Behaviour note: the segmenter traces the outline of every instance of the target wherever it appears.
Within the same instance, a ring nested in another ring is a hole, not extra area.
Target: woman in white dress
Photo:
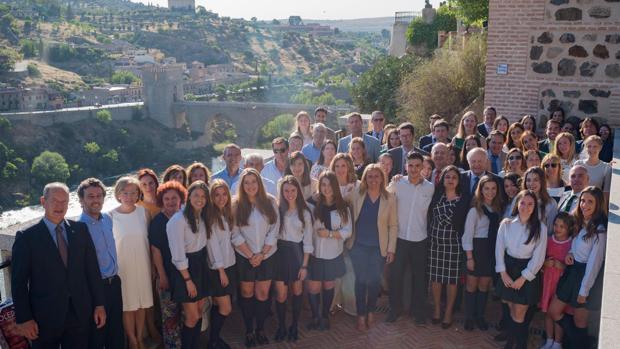
[[[140,183],[135,177],[120,177],[115,186],[115,196],[121,205],[109,212],[113,222],[113,233],[118,256],[119,276],[121,280],[121,285],[123,304],[123,322],[130,349],[139,349],[143,348],[142,342],[145,318],[145,309],[153,307],[153,296],[151,286],[151,277],[148,236],[147,229],[149,223],[147,218],[148,214],[144,207],[136,205],[140,197]]]

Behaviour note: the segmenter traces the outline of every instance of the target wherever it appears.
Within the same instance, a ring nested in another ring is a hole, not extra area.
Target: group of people
[[[380,110],[371,114],[372,131],[364,132],[361,114],[348,114],[349,135],[336,140],[338,133],[326,126],[327,109],[317,108],[313,124],[308,112],[298,112],[294,131],[288,138],[278,137],[272,141],[273,159],[266,163],[258,153],[242,159],[240,147],[231,143],[223,150],[224,169],[212,174],[203,163],[170,166],[160,178],[151,168],[117,180],[113,193],[120,206],[108,212],[101,212],[106,191],[101,180],[86,178],[76,190],[84,211],[76,221],[65,218],[70,190],[62,183],[48,183],[40,200],[46,214],[38,224],[17,233],[12,256],[12,290],[18,327],[36,348],[119,348],[143,349],[144,324],[151,322],[156,303],[164,348],[199,348],[206,297],[211,297],[208,348],[229,348],[219,333],[236,303],[244,320],[246,347],[299,339],[298,329],[304,291],[312,314],[307,329],[323,331],[330,329],[330,311],[345,299],[339,280],[348,273],[354,277],[354,299],[357,329],[364,332],[374,325],[378,297],[384,291],[388,293],[390,310],[385,320],[392,323],[409,311],[419,326],[430,320],[445,329],[452,327],[454,308],[464,302],[465,330],[487,330],[486,305],[492,288],[503,304],[497,341],[506,341],[505,348],[526,348],[529,323],[538,308],[546,313],[544,349],[588,347],[588,312],[600,308],[611,170],[611,128],[588,118],[575,125],[559,110],[550,114],[543,137],[536,131],[538,120],[528,115],[511,124],[491,107],[486,107],[480,125],[474,112],[463,114],[454,137],[450,138],[450,124],[437,115],[430,116],[430,131],[414,146],[415,128],[410,122],[389,126]],[[266,334],[263,325],[274,307],[278,325],[275,334]],[[427,301],[430,288],[432,305]]]

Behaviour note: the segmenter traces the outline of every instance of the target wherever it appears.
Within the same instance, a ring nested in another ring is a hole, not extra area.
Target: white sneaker
[[[548,349],[562,349],[562,344],[557,342],[553,342],[552,346]]]

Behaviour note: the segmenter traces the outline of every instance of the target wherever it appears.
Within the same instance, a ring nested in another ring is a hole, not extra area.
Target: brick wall
[[[586,33],[620,34],[620,18],[619,3],[607,0],[594,0],[587,2],[572,0],[490,0],[489,11],[488,50],[486,72],[485,105],[495,106],[500,114],[514,120],[525,114],[538,115],[542,123],[548,114],[549,100],[543,97],[543,92],[552,89],[558,91],[587,91],[593,89],[611,92],[610,96],[596,102],[602,107],[596,112],[587,109],[587,114],[580,110],[578,101],[565,100],[563,95],[558,96],[553,105],[573,106],[573,110],[567,115],[586,116],[596,116],[605,118],[614,126],[620,126],[620,79],[605,75],[604,70],[607,65],[619,62],[620,44],[609,45],[611,57],[606,60],[595,57],[587,44],[589,59],[600,64],[599,70],[591,77],[580,74],[580,66],[582,58],[577,58],[575,74],[567,76],[558,74],[557,60],[563,58],[574,59],[569,53],[569,46],[574,44],[560,44],[558,33],[571,32],[576,37],[574,45],[580,45]],[[555,34],[555,38],[551,45],[565,45],[561,55],[552,59],[552,71],[541,74],[534,72],[533,65],[542,62],[532,60],[532,57],[546,61],[546,56],[531,55],[532,46],[539,45],[537,39],[541,32],[550,32]],[[556,11],[571,7],[584,14],[581,19],[558,19]],[[589,15],[593,5],[611,8],[610,15],[606,18],[595,18]],[[507,74],[497,74],[499,64],[507,64],[508,68]]]

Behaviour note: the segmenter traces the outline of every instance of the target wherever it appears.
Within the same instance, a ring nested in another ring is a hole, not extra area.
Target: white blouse
[[[206,227],[204,221],[200,220],[198,227],[198,232],[194,233],[183,213],[183,209],[174,214],[170,219],[166,225],[166,229],[173,265],[179,270],[183,270],[188,269],[188,260],[185,254],[199,251],[206,246],[207,241],[206,234]]]
[[[234,265],[236,262],[234,249],[233,249],[231,240],[232,236],[232,232],[226,220],[222,217],[224,228],[223,230],[216,222],[211,227],[212,231],[211,238],[207,239],[208,263],[210,269],[215,270],[222,268],[227,268]]]
[[[520,274],[527,280],[531,281],[535,279],[536,275],[542,266],[545,260],[547,240],[547,229],[545,225],[541,223],[540,230],[540,235],[538,239],[531,241],[527,244],[525,244],[529,235],[529,230],[526,225],[522,224],[518,216],[511,219],[504,219],[500,225],[498,232],[495,252],[496,258],[496,272],[500,273],[506,271],[505,260],[505,252],[513,258],[524,259],[529,259],[527,266]]]
[[[553,231],[553,224],[558,211],[558,207],[557,203],[555,199],[551,198],[551,200],[543,207],[541,202],[539,202],[539,217],[542,223],[546,225],[548,233]]]
[[[487,216],[483,213],[479,214],[476,208],[472,207],[469,211],[465,220],[464,233],[462,237],[462,244],[463,250],[468,251],[473,251],[473,242],[474,238],[488,238],[488,231],[490,222]],[[487,207],[488,211],[492,211],[488,206]]]
[[[313,244],[313,223],[311,213],[307,210],[304,211],[304,226],[298,216],[297,210],[287,212],[281,218],[284,222],[281,231],[279,232],[278,239],[281,240],[298,243],[303,241],[303,249],[304,253],[313,253],[314,249]]]
[[[581,284],[579,295],[587,297],[601,269],[605,257],[606,241],[606,227],[600,224],[596,229],[600,232],[594,237],[584,241],[583,237],[586,235],[586,231],[583,227],[573,240],[570,252],[573,256],[575,261],[581,263],[586,263],[586,270],[583,278]]]
[[[265,256],[265,259],[273,255],[277,249],[277,238],[279,223],[279,216],[277,207],[274,199],[269,198],[276,213],[276,220],[273,224],[269,224],[266,217],[254,206],[249,217],[247,226],[240,226],[237,224],[233,229],[232,238],[232,242],[237,252],[242,254],[238,247],[246,242],[253,253],[260,253],[265,245],[273,246]]]
[[[326,229],[323,223],[317,218],[314,222],[313,241],[314,250],[313,253],[313,257],[324,259],[333,259],[338,257],[343,251],[344,241],[350,237],[352,233],[352,216],[350,213],[346,224],[343,222],[337,210],[334,210],[330,212],[332,231],[338,231],[342,239],[330,238],[320,238],[317,232],[320,229]]]

